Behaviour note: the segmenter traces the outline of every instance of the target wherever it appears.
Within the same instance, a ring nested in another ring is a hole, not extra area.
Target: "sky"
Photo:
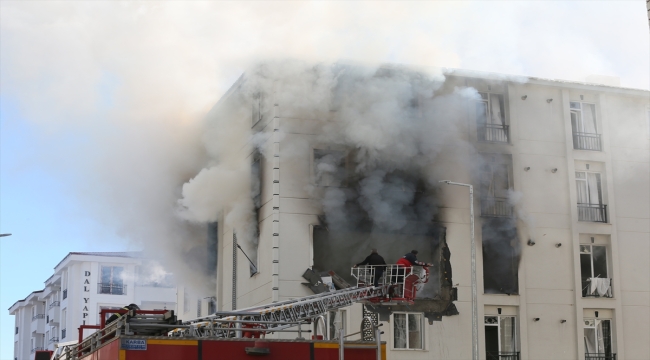
[[[618,76],[622,87],[650,89],[649,35],[645,1],[562,1],[272,2],[202,2],[0,1],[0,232],[14,235],[0,238],[0,308],[4,309],[42,287],[55,265],[70,251],[116,251],[140,249],[168,231],[160,220],[173,215],[173,205],[180,192],[177,184],[198,171],[202,157],[200,123],[203,116],[248,66],[265,59],[298,59],[313,62],[350,61],[369,64],[392,63],[425,67],[446,67],[583,82],[588,75]],[[13,317],[5,310],[0,311],[0,360],[13,358]]]

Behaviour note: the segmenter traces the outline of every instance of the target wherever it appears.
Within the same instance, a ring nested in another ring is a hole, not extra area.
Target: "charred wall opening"
[[[492,294],[518,294],[518,273],[520,258],[521,248],[517,233],[516,218],[489,218],[483,220],[482,232],[483,269],[484,285],[484,292]]]

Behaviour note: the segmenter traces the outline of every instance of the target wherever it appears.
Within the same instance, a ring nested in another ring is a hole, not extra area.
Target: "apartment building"
[[[236,122],[250,128],[252,142],[237,144],[250,166],[256,229],[255,241],[242,240],[242,230],[226,222],[227,208],[218,223],[216,310],[229,310],[313,294],[301,276],[308,267],[320,272],[333,270],[351,282],[349,267],[361,261],[374,246],[391,264],[412,249],[418,249],[420,260],[434,263],[430,282],[413,306],[376,309],[358,304],[327,315],[327,327],[318,332],[334,339],[342,326],[348,334],[358,331],[364,316],[372,315],[382,322],[389,359],[471,359],[472,330],[470,244],[470,206],[467,188],[438,184],[443,179],[474,185],[474,194],[480,359],[650,359],[650,205],[650,95],[649,91],[602,85],[451,70],[432,76],[413,70],[383,67],[357,76],[349,68],[327,79],[311,70],[298,74],[269,76],[260,81],[253,75],[241,77],[207,116],[216,128]],[[185,295],[187,316],[200,315],[191,297]],[[382,113],[402,116],[395,127]],[[386,149],[407,155],[390,159]],[[410,142],[421,142],[411,155]],[[417,170],[402,164],[410,158]],[[375,140],[358,139],[361,133]],[[404,209],[391,214],[391,206]],[[331,130],[344,123],[343,131]],[[372,193],[375,183],[381,191]]]
[[[163,309],[176,310],[176,291],[170,275],[165,273],[138,252],[71,252],[55,266],[53,275],[46,279],[44,289],[32,292],[25,299],[17,301],[9,309],[9,313],[15,316],[14,360],[25,360],[32,359],[36,350],[53,350],[56,343],[75,341],[79,336],[78,328],[82,325],[95,325],[100,323],[100,310],[105,309],[116,309],[132,303],[138,304],[142,309]],[[84,336],[88,335],[94,330],[85,330]]]

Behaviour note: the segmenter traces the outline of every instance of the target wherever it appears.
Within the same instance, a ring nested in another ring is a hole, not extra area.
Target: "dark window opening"
[[[486,360],[519,360],[519,353],[517,350],[517,337],[516,318],[513,316],[485,316],[484,322],[486,355]]]
[[[516,223],[516,219],[502,219],[496,218],[487,220],[483,223],[482,230],[483,267],[484,285],[484,292],[495,294],[518,294],[518,271],[520,256],[520,243],[517,234]]]
[[[483,156],[484,163],[480,176],[481,215],[484,217],[512,217],[514,212],[510,203],[509,197],[512,186],[511,176],[510,172],[511,168],[511,158],[502,156],[492,155],[487,155]]]
[[[353,171],[350,159],[350,154],[346,151],[341,150],[315,149],[313,151],[313,174],[316,185],[324,187],[345,187],[349,186],[350,178]]]

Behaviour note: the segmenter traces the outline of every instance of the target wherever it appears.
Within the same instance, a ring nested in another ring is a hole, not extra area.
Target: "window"
[[[395,349],[423,349],[423,333],[422,314],[416,313],[393,313],[393,334],[394,338],[393,340]]]
[[[184,289],[183,300],[183,309],[184,313],[186,313],[190,311],[190,296],[187,290],[187,288]]]
[[[581,269],[582,291],[582,296],[612,297],[611,280],[608,275],[607,256],[607,251],[606,246],[590,245],[580,245],[580,261]]]
[[[605,319],[584,319],[584,338],[585,360],[614,360],[615,358],[612,347],[612,335],[611,320]]]
[[[125,287],[123,283],[122,275],[123,271],[123,267],[101,266],[101,281],[98,287],[98,293],[103,294],[122,295],[126,294]]]
[[[501,142],[507,143],[509,141],[508,132],[508,126],[506,123],[504,97],[502,94],[497,94],[480,92],[481,99],[477,106],[477,119],[478,141]]]
[[[260,93],[256,93],[252,98],[252,105],[251,103],[252,111],[252,126],[253,126],[263,118],[262,113],[263,95]]]
[[[201,311],[202,303],[201,299],[198,299],[197,302],[197,318],[200,317],[201,317]]]
[[[485,316],[484,322],[485,332],[486,360],[518,360],[516,328],[516,317],[512,316]]]
[[[61,317],[60,322],[61,328],[65,330],[67,323],[67,308],[65,309],[63,309],[61,313]],[[62,338],[65,338],[65,336],[62,336]]]
[[[595,105],[586,103],[576,102],[570,102],[570,109],[573,137],[574,149],[601,151],[601,138],[597,131],[597,126],[595,112]]]
[[[606,205],[603,204],[603,196],[601,184],[601,173],[583,172],[576,172],[576,184],[578,207],[578,217],[580,221],[607,222]]]
[[[329,187],[342,187],[347,186],[348,169],[347,168],[349,163],[348,161],[346,152],[339,150],[335,150],[313,149],[314,165],[314,176],[315,182],[318,186]]]
[[[211,315],[216,313],[216,300],[214,297],[210,297],[208,303],[208,315]]]
[[[18,334],[19,330],[19,327],[16,326],[15,329],[15,334]]]
[[[489,218],[484,220],[481,228],[482,232],[483,271],[484,287],[484,293],[489,294],[518,294],[518,272],[521,249],[517,233],[517,220],[513,218]]]
[[[512,188],[510,172],[511,166],[511,161],[509,157],[493,155],[485,155],[483,158],[484,164],[482,168],[480,179],[481,193],[481,216],[494,217],[512,217],[512,207],[509,201],[509,194]]]
[[[339,339],[339,333],[341,329],[347,331],[346,317],[347,311],[345,310],[340,310],[336,311],[328,311],[328,338],[331,340]]]

